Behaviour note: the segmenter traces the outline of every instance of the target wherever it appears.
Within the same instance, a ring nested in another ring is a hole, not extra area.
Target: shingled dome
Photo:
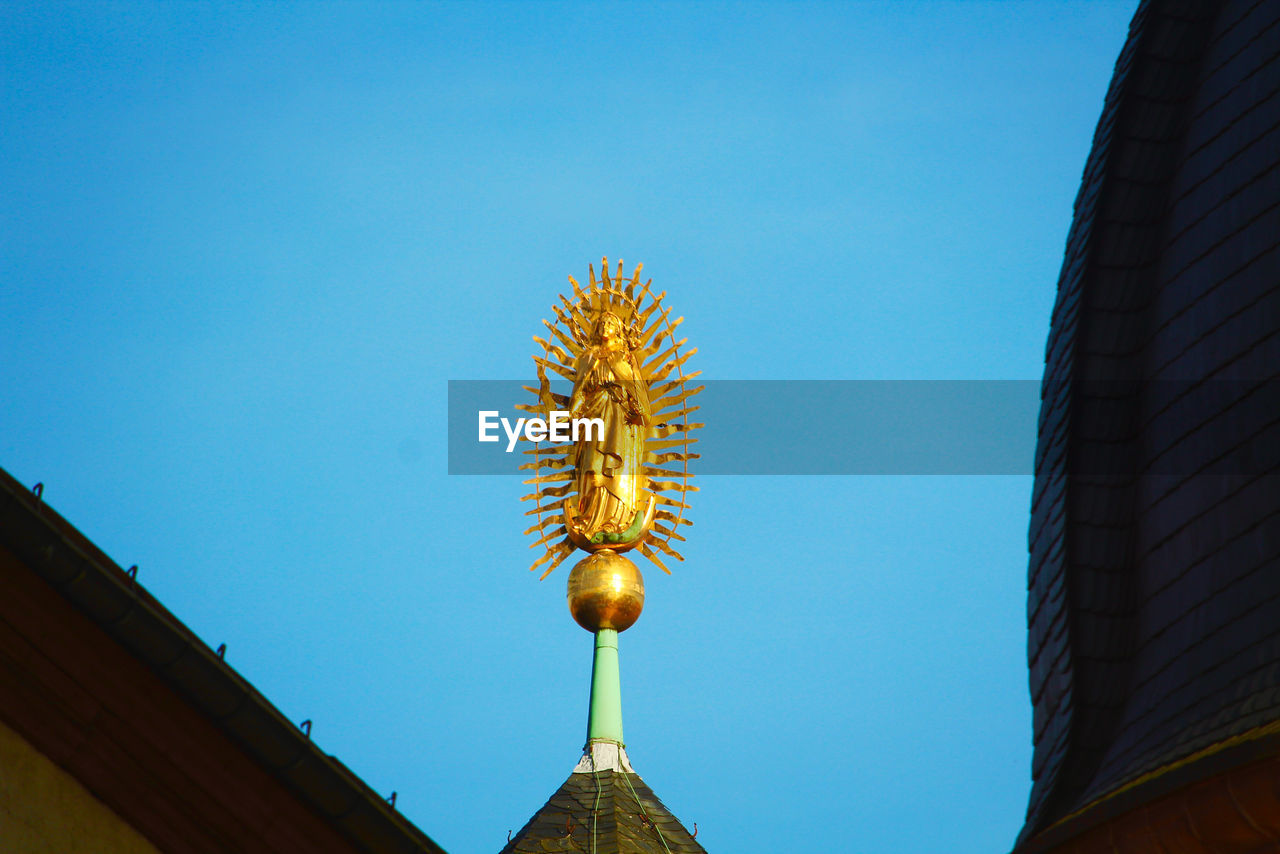
[[[1017,851],[1274,851],[1280,827],[1280,529],[1280,138],[1280,2],[1152,0],[1140,4],[1115,69],[1077,199],[1048,340],[1030,534],[1028,659],[1034,714],[1033,787]]]

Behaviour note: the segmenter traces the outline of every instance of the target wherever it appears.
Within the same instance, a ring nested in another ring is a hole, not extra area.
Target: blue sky
[[[1038,379],[1058,269],[1081,170],[1134,3],[42,4],[0,4],[0,376],[7,399],[0,430],[0,465],[26,483],[45,482],[45,499],[142,582],[291,718],[315,720],[314,737],[453,854],[495,853],[568,775],[583,741],[592,642],[564,608],[565,571],[534,581],[515,478],[446,475],[445,415],[448,380],[520,378],[555,294],[603,255],[643,264],[684,324],[706,379]],[[625,728],[636,769],[711,852],[1007,850],[1019,828],[1029,787],[1030,715],[1025,666],[1025,579],[1030,476],[703,477],[683,563],[671,578],[648,570],[646,614],[621,640]]]

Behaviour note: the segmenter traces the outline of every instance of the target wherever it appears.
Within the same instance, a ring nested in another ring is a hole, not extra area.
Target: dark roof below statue
[[[548,854],[559,852],[583,854],[705,854],[705,850],[663,804],[631,767],[624,752],[613,745],[596,744],[592,754],[585,755],[565,782],[502,850],[501,854]],[[611,749],[617,752],[612,758],[601,753]]]

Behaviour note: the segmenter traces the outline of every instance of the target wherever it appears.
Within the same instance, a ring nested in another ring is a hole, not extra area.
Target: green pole
[[[612,629],[598,629],[595,634],[595,643],[587,739],[588,744],[599,741],[612,742],[622,745],[623,741],[618,650],[618,632]]]

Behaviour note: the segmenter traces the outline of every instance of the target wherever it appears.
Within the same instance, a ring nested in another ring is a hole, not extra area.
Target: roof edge
[[[326,753],[137,582],[135,571],[124,571],[42,499],[41,491],[30,491],[0,468],[0,543],[17,555],[41,579],[137,659],[147,665],[180,696],[311,809],[329,821],[357,845],[370,850],[392,838],[402,850],[445,854],[444,850],[397,811],[341,762]]]

